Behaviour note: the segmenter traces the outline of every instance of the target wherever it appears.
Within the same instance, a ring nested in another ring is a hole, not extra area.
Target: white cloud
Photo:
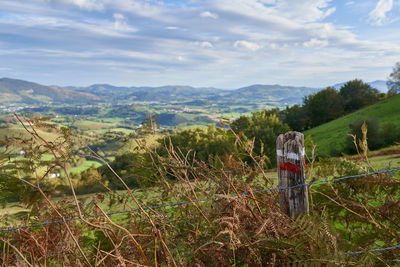
[[[234,43],[234,47],[239,48],[245,48],[252,51],[256,51],[260,49],[262,47],[256,43],[251,42],[244,40],[239,40]]]
[[[274,22],[277,24],[292,25],[296,23],[316,22],[324,19],[335,12],[336,8],[330,5],[331,0],[282,0],[278,1],[273,5],[266,5],[258,0],[248,0],[244,1],[240,0],[212,0],[214,1],[209,5],[216,10],[220,9],[226,12],[248,16],[250,18]]]
[[[280,14],[290,19],[300,22],[313,22],[322,20],[329,16],[336,11],[336,8],[330,5],[331,0],[301,0],[303,1],[295,0],[282,0],[277,3],[274,9]]]
[[[129,14],[138,15],[144,17],[152,18],[163,21],[166,20],[172,20],[163,11],[162,5],[150,4],[154,1],[132,0],[101,0],[104,2],[104,6],[108,9],[117,10],[124,13]]]
[[[279,48],[278,47],[278,45],[274,43],[271,43],[269,44],[270,48],[275,49]]]
[[[103,10],[104,6],[102,5],[104,4],[97,0],[49,0],[47,1],[65,4],[75,5],[82,9],[93,10]]]
[[[393,6],[393,0],[379,0],[374,10],[372,10],[369,14],[369,21],[374,25],[383,25],[388,20],[386,14],[392,10]]]
[[[200,14],[201,17],[206,17],[214,19],[217,19],[218,17],[219,16],[215,13],[213,13],[209,11],[205,11],[201,13]]]
[[[136,29],[128,25],[125,20],[123,15],[119,14],[114,14],[114,22],[100,19],[86,19],[82,21],[56,17],[44,16],[21,15],[17,14],[12,14],[8,17],[0,17],[0,23],[4,23],[9,25],[9,27],[16,26],[20,26],[32,29],[33,28],[45,31],[51,30],[56,31],[60,29],[68,29],[78,33],[86,32],[95,35],[115,37],[132,37],[128,34],[137,30]]]
[[[308,48],[322,48],[327,46],[328,45],[328,41],[326,40],[321,40],[313,38],[312,39],[308,41],[303,43],[304,46]]]
[[[344,4],[347,6],[353,5],[356,3],[353,1],[348,1]]]
[[[115,21],[114,22],[114,27],[117,31],[126,32],[135,32],[136,30],[136,29],[128,25],[128,23],[124,15],[119,13],[114,13],[113,16]]]
[[[196,5],[185,6],[185,1],[172,7],[161,0],[0,0],[0,18],[1,50],[2,67],[9,66],[20,73],[33,73],[31,65],[37,66],[37,71],[32,76],[39,77],[40,72],[60,72],[58,79],[68,79],[61,73],[69,67],[72,74],[82,69],[89,75],[83,79],[109,79],[139,82],[143,84],[166,83],[208,83],[213,86],[235,87],[239,83],[265,82],[263,73],[270,71],[275,83],[282,77],[283,81],[299,84],[307,74],[312,84],[314,77],[313,72],[320,74],[319,80],[329,76],[339,80],[337,73],[356,72],[363,68],[382,68],[387,65],[389,73],[391,65],[400,57],[400,39],[393,34],[371,39],[361,25],[353,25],[354,28],[347,27],[339,20],[341,16],[337,16],[333,22],[326,22],[327,17],[336,11],[333,1],[325,0],[195,0]],[[59,68],[51,67],[52,62],[61,62]],[[119,75],[123,70],[130,73],[125,78]],[[66,5],[73,5],[78,8],[72,9]],[[293,72],[291,68],[297,68],[299,72]],[[354,2],[347,0],[342,4]],[[16,35],[20,38],[8,38]],[[387,17],[387,10],[382,14]]]
[[[213,46],[210,42],[204,41],[200,43],[200,46],[206,48],[213,48]]]

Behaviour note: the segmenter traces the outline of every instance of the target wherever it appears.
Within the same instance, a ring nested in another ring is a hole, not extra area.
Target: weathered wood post
[[[309,210],[308,195],[308,190],[307,186],[296,186],[307,183],[305,182],[304,135],[298,132],[293,131],[279,135],[276,142],[277,148],[277,167],[279,183],[279,187],[285,188],[288,187],[294,187],[284,190],[280,190],[280,210],[288,215],[288,216],[296,218],[299,214],[308,214]]]

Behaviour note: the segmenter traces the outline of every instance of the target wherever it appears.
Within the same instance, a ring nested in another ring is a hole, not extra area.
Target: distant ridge
[[[87,93],[78,92],[70,89],[53,86],[46,86],[39,84],[22,80],[6,78],[2,78],[0,81],[0,104],[12,103],[35,104],[60,103],[79,104],[86,103],[90,103],[102,101],[101,97]]]
[[[286,86],[277,84],[271,85],[256,84],[233,90],[227,90],[210,87],[202,87],[198,88],[185,85],[171,85],[155,87],[134,87],[115,86],[108,84],[95,84],[85,87],[81,87],[69,86],[65,87],[53,86],[47,86],[32,82],[17,79],[3,78],[0,81],[0,104],[24,104],[28,105],[33,104],[37,105],[46,104],[95,104],[101,102],[112,104],[124,104],[138,102],[151,102],[170,103],[174,102],[189,103],[194,103],[197,101],[204,103],[217,103],[221,105],[230,105],[241,102],[265,104],[265,106],[276,106],[283,107],[287,105],[301,104],[304,96],[317,92],[323,88],[315,88],[300,86]],[[378,80],[368,84],[385,93],[387,90],[385,81]],[[337,89],[341,87],[344,83],[333,85]]]
[[[231,92],[231,97],[236,99],[247,98],[255,100],[260,100],[269,101],[273,100],[288,105],[295,103],[296,104],[300,104],[304,96],[317,92],[322,89],[316,88],[304,87],[288,86],[284,86],[276,84],[274,85],[266,85],[257,84],[246,87],[240,88]]]
[[[257,102],[264,102],[267,104],[275,106],[282,106],[296,104],[300,104],[304,96],[321,90],[317,88],[302,87],[275,85],[267,85],[257,84],[233,90],[227,90],[210,87],[202,87],[198,88],[190,86],[175,85],[171,85],[156,87],[117,87],[107,84],[95,84],[87,87],[79,87],[73,89],[82,92],[87,92],[117,102],[121,100],[128,101],[156,101],[160,102],[181,101],[205,101],[219,103],[226,103],[231,104],[243,101],[248,101],[252,103]]]

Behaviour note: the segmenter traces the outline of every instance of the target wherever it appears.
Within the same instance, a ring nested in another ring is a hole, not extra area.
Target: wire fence
[[[244,192],[237,194],[215,196],[211,198],[206,198],[198,200],[194,200],[172,203],[164,204],[156,206],[150,206],[141,208],[144,210],[151,210],[163,208],[168,207],[180,206],[189,204],[194,203],[204,202],[212,200],[216,200],[221,198],[232,197],[237,197],[240,195],[250,195],[251,193],[256,194],[273,191],[282,191],[290,189],[297,188],[305,186],[310,186],[324,183],[341,181],[355,178],[359,178],[379,174],[392,173],[400,170],[400,168],[390,169],[382,170],[364,174],[354,175],[337,178],[330,179],[317,181],[309,183],[294,185],[296,186],[284,187],[270,188],[256,191],[248,192]],[[0,232],[11,232],[28,228],[68,222],[106,216],[104,215],[110,216],[118,214],[131,213],[135,212],[140,210],[137,207],[136,209],[126,210],[106,213],[105,215],[103,214],[91,215],[80,217],[70,218],[62,220],[46,222],[28,225],[23,226],[0,229]],[[400,244],[395,246],[371,250],[361,251],[347,252],[344,254],[351,255],[358,254],[366,252],[377,252],[395,249],[400,248]]]

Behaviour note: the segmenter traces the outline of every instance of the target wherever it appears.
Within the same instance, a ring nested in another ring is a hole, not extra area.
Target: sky
[[[384,80],[388,77],[396,62],[400,61],[400,0],[190,0],[0,0],[0,77],[16,78],[50,85],[73,86],[85,86],[97,83],[105,83],[121,86],[189,85],[199,87],[212,87],[232,89],[255,84],[277,84],[316,87],[323,87],[357,78],[365,81]]]

